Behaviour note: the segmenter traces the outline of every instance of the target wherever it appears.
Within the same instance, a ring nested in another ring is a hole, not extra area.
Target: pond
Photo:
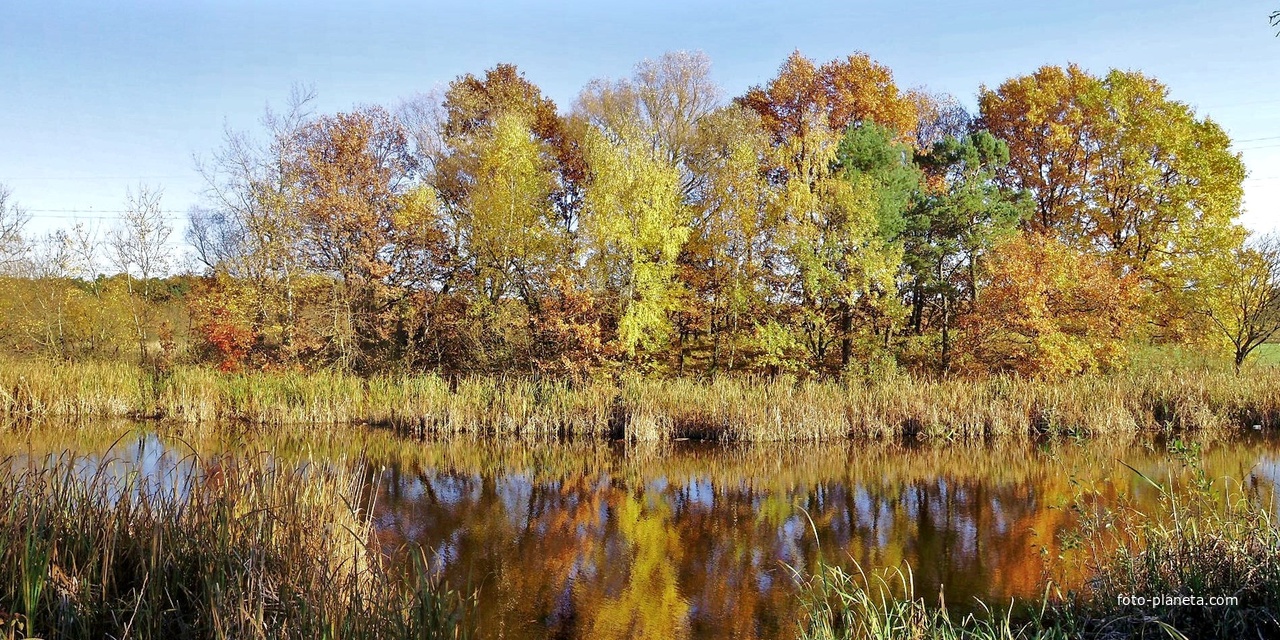
[[[86,455],[79,463],[87,473],[106,460],[113,473],[141,473],[166,486],[177,486],[195,451],[203,455],[266,455],[276,463],[365,461],[377,541],[390,555],[423,544],[435,569],[453,586],[477,588],[480,638],[783,638],[793,636],[799,612],[797,574],[812,570],[819,558],[871,574],[909,566],[916,595],[964,611],[978,607],[976,597],[993,604],[1037,601],[1051,582],[1063,590],[1079,588],[1084,565],[1071,542],[1083,509],[1158,508],[1159,491],[1145,478],[1178,486],[1192,475],[1185,456],[1170,455],[1167,443],[1093,441],[1080,443],[753,445],[502,442],[484,440],[407,441],[379,431],[308,437],[210,436],[194,441],[134,425],[108,424],[69,436],[31,433],[0,438],[13,464],[38,465],[65,448]],[[1204,445],[1199,465],[1223,487],[1269,492],[1280,471],[1280,441],[1258,437]]]

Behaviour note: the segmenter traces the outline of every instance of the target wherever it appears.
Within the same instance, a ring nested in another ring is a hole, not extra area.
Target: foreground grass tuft
[[[981,613],[953,617],[945,606],[930,606],[916,594],[910,570],[895,570],[883,575],[869,576],[860,570],[849,572],[837,566],[823,563],[812,576],[803,579],[803,607],[807,614],[807,623],[801,635],[802,640],[960,640],[996,640],[1065,639],[1079,637],[1080,629],[1075,620],[1068,618],[1053,620],[1047,617],[1047,598],[1044,607],[1026,612],[1027,620],[1016,620],[1011,609],[995,610],[986,607]]]
[[[1274,519],[1272,496],[1262,495],[1249,484],[1213,482],[1198,466],[1198,452],[1175,443],[1174,450],[1194,472],[1190,486],[1178,491],[1142,476],[1162,493],[1160,513],[1148,513],[1127,507],[1088,512],[1078,537],[1092,576],[1082,593],[1059,594],[1050,586],[1038,606],[1000,608],[983,605],[981,613],[952,617],[945,604],[933,607],[915,593],[909,569],[873,576],[821,562],[812,575],[802,577],[805,640],[910,640],[925,639],[1016,640],[1080,638],[1111,639],[1127,638],[1222,639],[1280,637],[1280,532]],[[1141,605],[1133,597],[1149,599]]]
[[[193,456],[181,466],[190,466],[150,482],[135,472],[119,477],[94,461],[62,456],[41,469],[23,469],[17,460],[0,461],[0,637],[7,638],[456,638],[465,637],[465,598],[433,582],[420,552],[407,570],[393,570],[371,542],[368,510],[360,507],[364,474],[336,466],[285,467],[249,459],[203,462]]]

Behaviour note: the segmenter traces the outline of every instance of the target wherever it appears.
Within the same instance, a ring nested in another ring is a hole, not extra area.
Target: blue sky
[[[253,129],[266,104],[282,105],[294,83],[314,85],[322,112],[371,103],[393,104],[403,98],[440,87],[463,72],[479,73],[499,62],[514,62],[564,109],[591,78],[627,76],[635,62],[670,50],[699,48],[708,54],[727,98],[770,78],[792,49],[822,61],[860,50],[891,66],[901,87],[922,86],[955,94],[972,107],[978,89],[1047,64],[1076,62],[1098,73],[1112,67],[1141,70],[1166,82],[1174,96],[1219,121],[1237,141],[1249,169],[1244,224],[1262,232],[1280,228],[1280,44],[1266,18],[1280,0],[1045,2],[1041,0],[958,2],[861,1],[829,2],[661,1],[611,5],[584,1],[426,2],[185,2],[38,2],[0,1],[0,178],[35,218],[34,231],[71,223],[76,218],[110,222],[130,186],[144,183],[165,188],[165,207],[178,216],[197,200],[201,186],[192,157],[217,148],[224,128]]]

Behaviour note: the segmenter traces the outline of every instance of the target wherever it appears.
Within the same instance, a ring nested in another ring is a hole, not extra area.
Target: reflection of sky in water
[[[193,455],[168,445],[154,433],[128,433],[103,451],[77,451],[72,459],[71,453],[37,454],[26,451],[13,452],[10,461],[11,468],[40,468],[65,465],[66,461],[71,460],[71,473],[80,480],[89,481],[97,476],[118,480],[128,479],[135,490],[134,498],[140,492],[169,494],[181,497],[189,493],[193,479],[192,472],[197,463]],[[107,488],[113,488],[118,491],[107,495],[112,500],[122,499],[118,492],[120,483],[106,483]]]
[[[1159,452],[1138,448],[1089,456],[1087,447],[1045,457],[1030,447],[1003,453],[973,449],[959,453],[910,451],[877,457],[852,450],[830,454],[793,447],[781,468],[773,454],[705,447],[685,458],[678,449],[634,463],[623,453],[609,452],[607,465],[572,474],[510,465],[443,464],[422,468],[395,464],[379,475],[373,523],[389,553],[409,543],[425,546],[433,568],[454,584],[481,585],[480,616],[483,637],[586,637],[594,619],[663,621],[664,612],[644,609],[670,592],[679,598],[666,604],[680,620],[665,621],[667,637],[784,637],[796,618],[793,567],[809,571],[818,558],[874,571],[911,564],[918,594],[933,600],[942,584],[950,603],[971,602],[976,595],[993,602],[1042,594],[1044,572],[1039,545],[1056,545],[1057,534],[1074,525],[1069,506],[1079,491],[1094,491],[1104,505],[1125,494],[1150,507],[1158,493],[1113,461],[1120,457],[1160,481],[1183,471]],[[145,432],[121,439],[110,451],[87,451],[74,462],[77,476],[139,474],[146,490],[185,495],[196,460],[185,445]],[[1280,446],[1252,441],[1205,456],[1209,477],[1232,476],[1265,488],[1280,480]],[[9,464],[22,467],[49,464],[47,455],[14,452]],[[795,474],[783,481],[761,468]]]
[[[1269,484],[1276,484],[1280,479],[1280,456],[1266,455],[1261,458],[1251,470],[1251,475],[1260,480],[1264,480]]]

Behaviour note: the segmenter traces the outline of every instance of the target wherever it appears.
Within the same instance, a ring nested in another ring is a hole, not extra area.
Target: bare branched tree
[[[74,277],[74,260],[70,233],[63,229],[59,229],[34,239],[27,248],[24,275],[33,279],[58,279]]]
[[[954,95],[943,93],[931,93],[927,89],[921,88],[909,92],[908,97],[916,104],[918,115],[918,125],[913,133],[916,148],[922,151],[927,151],[947,137],[960,139],[969,133],[972,128],[974,118]]]
[[[68,250],[71,257],[71,266],[73,275],[84,280],[89,284],[94,295],[99,295],[99,279],[102,274],[101,251],[101,240],[98,227],[77,220],[73,225],[67,236]]]
[[[30,218],[26,211],[13,202],[11,190],[5,185],[0,183],[0,273],[9,273],[16,269],[22,261],[26,250],[23,234],[24,229]]]
[[[138,189],[129,191],[124,215],[119,224],[108,233],[107,242],[108,259],[125,277],[133,305],[133,320],[141,363],[147,361],[147,345],[152,323],[152,279],[168,274],[170,255],[169,240],[172,228],[161,205],[162,190],[142,185]]]
[[[169,239],[173,230],[162,207],[162,190],[142,185],[136,190],[128,191],[126,208],[119,225],[108,233],[108,253],[113,265],[132,280],[137,279],[142,287],[142,296],[148,299],[150,295],[150,280],[168,274],[170,255]]]
[[[656,156],[681,169],[681,195],[691,199],[702,189],[702,177],[688,167],[689,158],[697,153],[699,124],[721,105],[721,90],[712,79],[710,59],[702,52],[675,51],[654,59],[648,59],[636,64],[632,78],[617,81],[593,80],[581,91],[574,113],[597,127],[615,142],[625,137],[644,142]]]
[[[267,110],[260,122],[266,133],[261,138],[227,129],[222,146],[207,159],[196,158],[196,166],[205,181],[203,203],[188,210],[189,228],[186,239],[195,249],[195,256],[208,273],[226,273],[246,284],[251,299],[247,304],[256,311],[254,321],[262,325],[278,327],[282,358],[292,358],[297,305],[295,293],[297,278],[304,268],[297,247],[303,229],[297,214],[299,197],[295,158],[301,154],[301,132],[313,118],[314,89],[295,85],[284,111]]]
[[[1235,366],[1237,371],[1251,352],[1280,332],[1280,236],[1268,235],[1253,240],[1237,253],[1236,259],[1221,283],[1219,299],[1205,311],[1213,324],[1233,345]]]
[[[434,171],[435,165],[443,159],[447,152],[447,144],[443,134],[446,130],[448,114],[443,105],[444,98],[439,90],[426,93],[419,93],[403,101],[395,110],[396,117],[403,126],[413,145],[413,149],[418,162],[424,171],[429,172]]]
[[[265,140],[257,140],[242,132],[226,130],[223,145],[209,158],[196,158],[196,166],[205,181],[205,205],[193,207],[187,212],[190,224],[186,239],[195,248],[198,258],[209,269],[220,268],[235,275],[255,280],[278,278],[288,280],[293,269],[291,257],[280,249],[298,232],[289,215],[294,180],[287,159],[294,155],[298,144],[298,131],[310,120],[314,89],[295,86],[284,111],[280,112],[268,108],[261,121],[267,133]]]

